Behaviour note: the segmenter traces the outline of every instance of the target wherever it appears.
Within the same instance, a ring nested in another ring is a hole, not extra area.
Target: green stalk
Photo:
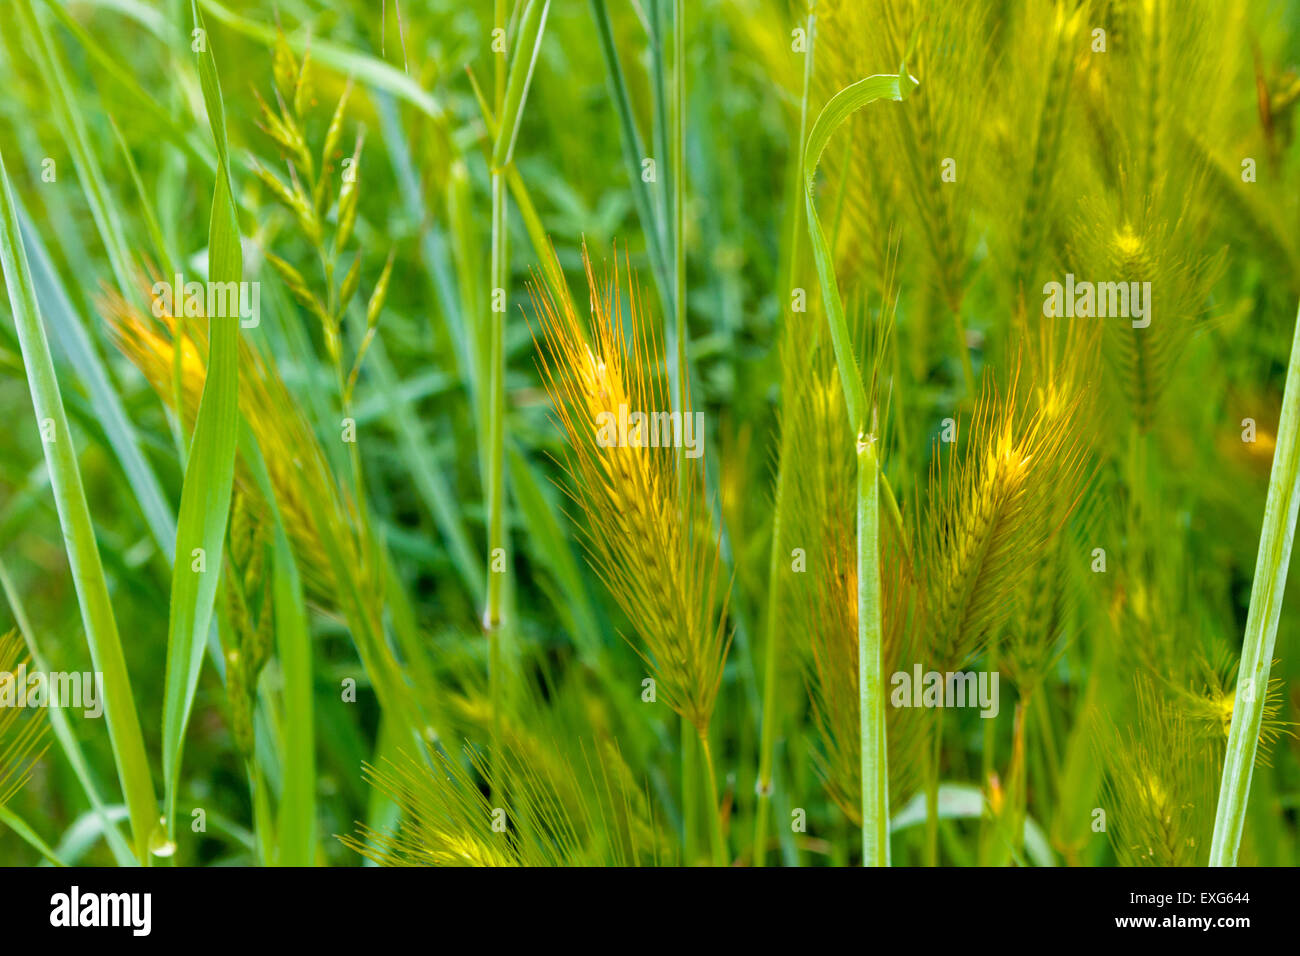
[[[651,46],[650,69],[650,83],[652,98],[653,130],[653,154],[659,158],[661,168],[669,154],[669,124],[666,53],[664,48],[666,15],[663,10],[667,0],[650,0],[646,11]],[[670,162],[660,177],[661,186],[657,198],[659,207],[656,222],[660,230],[660,247],[666,251],[671,238],[668,232],[670,207],[676,185],[673,179],[673,173]]]
[[[990,786],[994,770],[996,747],[996,719],[981,720],[982,729],[981,764],[979,784],[982,789],[987,791]],[[988,658],[988,667],[991,673],[998,671],[999,643],[994,641],[989,645]],[[978,826],[980,831],[979,841],[981,847],[985,845],[986,831],[990,824],[988,814],[981,815]]]
[[[684,222],[684,197],[686,189],[684,165],[685,117],[685,89],[686,81],[684,60],[685,20],[683,0],[673,0],[673,64],[670,113],[672,126],[670,140],[673,192],[674,287],[673,302],[675,315],[676,393],[674,407],[687,414],[686,399],[689,392],[689,376],[686,361],[686,273]],[[679,444],[677,457],[679,490],[685,485],[686,449]]]
[[[857,505],[860,726],[864,865],[889,865],[888,774],[881,649],[881,614],[878,528],[880,472],[875,435],[867,432],[868,397],[858,366],[834,270],[834,258],[817,215],[814,184],[818,163],[831,135],[857,110],[878,99],[904,100],[918,84],[901,66],[898,75],[875,75],[854,83],[831,98],[814,124],[804,150],[804,189],[809,233],[850,422],[856,436],[858,471]]]
[[[944,708],[936,708],[931,720],[932,725],[931,750],[926,759],[925,795],[926,799],[925,840],[925,866],[938,867],[938,803],[940,768],[944,718]]]
[[[499,289],[504,299],[508,281],[506,172],[511,163],[521,118],[539,52],[550,0],[530,0],[524,11],[504,93],[499,90],[498,128],[492,154],[492,237],[491,280],[494,293]],[[505,302],[502,309],[492,312],[490,342],[491,386],[489,433],[487,600],[483,623],[491,640],[498,640],[502,619],[504,575],[492,573],[493,553],[498,549],[505,550],[504,493],[505,472],[504,457],[506,422],[504,342]]]
[[[1298,315],[1291,352],[1253,584],[1209,860],[1211,866],[1235,866],[1243,828],[1256,752],[1300,499],[1300,337],[1300,319]]]
[[[53,116],[67,145],[98,231],[104,243],[118,289],[128,301],[133,301],[136,293],[132,279],[134,268],[117,208],[112,202],[102,169],[91,146],[83,115],[75,105],[65,69],[52,37],[36,13],[31,0],[21,0],[13,5],[28,43],[36,47],[36,60],[48,93]]]
[[[859,437],[857,502],[858,644],[859,666],[863,866],[890,866],[888,782],[882,647],[881,590],[879,559],[879,467],[874,434]]]
[[[955,332],[962,369],[965,392],[964,403],[973,403],[978,395],[964,320],[961,314],[961,308],[960,304],[952,310]]]
[[[489,352],[490,371],[489,426],[487,600],[483,622],[489,644],[489,684],[492,714],[493,760],[499,759],[503,700],[502,647],[506,574],[493,571],[494,555],[498,550],[508,558],[505,521],[505,446],[506,442],[505,353],[505,327],[507,286],[509,281],[507,176],[513,160],[513,153],[549,10],[549,0],[529,0],[523,13],[507,78],[504,65],[498,62],[496,73],[497,129],[490,163],[492,199],[491,298],[495,299],[499,291],[502,301],[500,310],[492,309]],[[494,806],[498,799],[499,774],[492,775]],[[504,2],[497,0],[498,24],[503,24]]]
[[[487,479],[488,486],[487,602],[484,614],[484,624],[489,651],[488,674],[492,717],[491,734],[493,763],[500,759],[501,691],[501,650],[505,573],[493,570],[494,558],[499,548],[505,554],[504,494],[505,396],[504,326],[506,313],[493,310],[490,317],[489,463]],[[491,174],[492,212],[491,283],[493,300],[499,292],[504,299],[508,270],[507,225],[507,200],[502,172],[494,168]],[[493,806],[498,806],[497,774],[492,773],[491,797]]]
[[[1045,778],[1053,785],[1060,779],[1061,763],[1056,740],[1056,733],[1048,703],[1046,690],[1044,686],[1035,697],[1035,717],[1040,726],[1044,758],[1047,762],[1048,773]]]
[[[692,724],[683,716],[680,725],[681,772],[682,776],[683,842],[684,864],[693,867],[698,862],[698,823],[699,795],[698,762],[696,752],[698,737]]]
[[[494,69],[494,112],[500,115],[505,89],[507,59],[505,54],[495,56]],[[506,0],[494,0],[494,29],[507,30],[506,13]]]
[[[129,810],[137,858],[145,866],[149,861],[148,843],[156,822],[156,798],[124,656],[81,479],[76,452],[36,300],[29,264],[19,231],[13,197],[3,159],[0,154],[0,262],[8,292],[39,429],[52,426],[53,439],[42,444],[94,669],[103,675],[104,712],[121,787]]]
[[[238,402],[239,322],[236,316],[208,316],[209,338],[207,373],[198,409],[182,486],[170,599],[163,718],[164,814],[167,841],[172,841],[175,830],[175,810],[186,731],[196,693],[220,575],[234,477],[239,418]],[[224,105],[213,52],[210,44],[198,62],[203,101],[219,159],[209,227],[209,280],[213,282],[241,282],[242,255],[227,144]],[[204,26],[195,3],[191,7],[195,27]],[[196,554],[203,555],[203,565],[194,564]]]
[[[285,716],[283,734],[283,781],[278,818],[280,866],[314,866],[316,850],[315,745],[312,688],[312,651],[300,576],[262,453],[246,423],[241,427],[241,439],[256,483],[268,506],[274,526],[274,552],[272,574],[273,611],[277,646],[283,677],[283,704]],[[255,766],[256,780],[264,780],[263,772]]]
[[[721,827],[721,821],[714,762],[712,756],[707,731],[700,731],[698,737],[704,760],[704,767],[707,778],[707,792],[709,800],[710,841],[712,862],[714,866],[727,866],[727,851]]]
[[[657,216],[661,210],[654,204],[650,186],[641,180],[641,162],[646,153],[634,117],[631,101],[609,18],[606,0],[589,0],[608,76],[608,85],[619,117],[624,159],[633,198],[646,240],[647,253],[665,314],[673,310],[671,292],[668,286],[668,271],[661,243],[663,227]]]
[[[504,445],[505,441],[504,354],[504,311],[491,312],[489,356],[490,370],[488,502],[487,603],[484,618],[484,625],[490,640],[496,640],[501,621],[504,575],[492,571],[493,557],[498,548],[504,548]],[[492,225],[491,274],[492,298],[504,293],[507,276],[507,200],[502,173],[494,170],[491,177],[492,199]]]
[[[765,625],[764,668],[764,687],[753,855],[753,866],[764,867],[766,860],[766,842],[771,805],[776,728],[777,641],[778,637],[777,619],[781,593],[782,525],[788,455],[788,435],[783,427],[781,452],[778,461],[768,573],[768,590]],[[802,222],[799,195],[803,179],[802,150],[797,150],[794,201],[792,205],[786,277],[787,289],[793,285],[798,259],[798,237]],[[800,111],[799,144],[803,143],[807,134],[807,118],[813,67],[815,17],[811,12],[807,19],[807,48]]]

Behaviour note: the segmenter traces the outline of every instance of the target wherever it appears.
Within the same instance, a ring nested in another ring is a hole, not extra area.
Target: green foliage
[[[0,38],[0,406],[12,426],[0,465],[0,634],[0,666],[104,673],[105,721],[0,711],[0,862],[397,865],[1283,864],[1300,860],[1295,634],[1300,602],[1285,599],[1295,507],[1300,92],[1297,0],[1232,4],[1201,0],[780,0],[419,3],[284,3],[73,4],[17,0]],[[259,283],[259,325],[156,305],[150,286],[174,276]],[[601,414],[637,411],[701,414],[700,456],[600,441]],[[895,679],[934,671],[1000,676],[998,713],[896,704]],[[1050,313],[1046,286],[1150,282],[1149,322]]]

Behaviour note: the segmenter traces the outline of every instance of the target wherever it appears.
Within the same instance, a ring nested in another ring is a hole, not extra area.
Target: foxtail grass
[[[662,356],[653,325],[646,321],[640,293],[631,274],[625,293],[616,262],[612,274],[599,284],[584,253],[592,312],[592,328],[588,331],[570,297],[557,298],[539,281],[529,287],[544,346],[540,361],[543,378],[570,447],[565,462],[571,485],[569,491],[587,522],[584,532],[589,559],[638,633],[641,643],[633,645],[648,667],[658,694],[694,731],[709,775],[711,834],[715,863],[723,857],[708,730],[731,638],[725,622],[728,589],[720,578],[719,540],[711,530],[701,467],[686,467],[678,484],[678,450],[664,445],[651,446],[650,422],[671,408],[667,387],[658,369]],[[609,422],[639,410],[648,417],[630,432],[626,444],[607,442]],[[688,391],[682,417],[692,414]]]

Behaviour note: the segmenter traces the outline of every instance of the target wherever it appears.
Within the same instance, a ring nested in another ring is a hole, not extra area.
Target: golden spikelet
[[[1226,745],[1237,698],[1236,682],[1239,669],[1239,658],[1231,653],[1222,652],[1215,663],[1204,657],[1197,658],[1200,680],[1181,685],[1171,683],[1173,702],[1202,739],[1214,742],[1216,754],[1220,754]],[[1296,725],[1280,717],[1284,700],[1282,679],[1274,677],[1269,680],[1259,729],[1256,766],[1270,766],[1272,748],[1281,737],[1297,737]]]
[[[651,861],[641,840],[645,833],[631,817],[640,798],[615,748],[582,749],[581,764],[556,755],[557,773],[534,767],[529,754],[504,746],[492,753],[466,747],[466,759],[435,753],[428,764],[406,754],[363,771],[368,781],[395,801],[402,809],[402,822],[395,830],[383,833],[361,824],[356,835],[341,838],[345,845],[384,866],[463,866],[486,867],[628,866]],[[515,810],[493,805],[487,793],[502,793],[510,789]]]
[[[960,464],[952,464],[953,450],[938,453],[932,465],[928,508],[921,535],[922,549],[920,560],[928,587],[927,615],[932,643],[929,650],[943,670],[957,669],[973,658],[1014,607],[1013,598],[1065,519],[1051,519],[1052,496],[1039,493],[1050,483],[1075,484],[1084,460],[1078,433],[1079,394],[1023,391],[1017,372],[1004,396],[988,382],[973,414],[968,436],[951,444],[966,446]],[[1077,499],[1067,502],[1065,516],[1077,505]]]
[[[457,866],[490,867],[520,865],[517,856],[511,852],[511,839],[505,830],[493,830],[493,808],[468,769],[456,760],[435,754],[433,769],[408,756],[386,761],[379,767],[364,767],[365,779],[392,799],[403,809],[403,821],[397,829],[386,833],[361,825],[356,836],[341,837],[343,843],[373,861],[385,866]]]
[[[20,669],[29,661],[22,640],[16,630],[0,636],[0,808],[28,781],[32,767],[43,755],[48,744],[45,740],[47,725],[43,710],[16,707],[11,697],[18,692],[17,682],[20,678]]]
[[[336,607],[337,587],[308,496],[325,501],[337,493],[323,452],[273,366],[242,340],[240,344],[240,410],[261,449],[282,518],[309,596],[324,610]],[[167,311],[154,323],[112,290],[101,296],[101,310],[121,351],[141,371],[162,400],[176,413],[188,431],[192,426],[206,379],[207,332],[201,320],[181,323]],[[241,451],[236,476],[239,502],[246,511],[232,526],[231,546],[241,549],[250,530],[244,518],[267,511]],[[178,339],[180,343],[180,408],[176,408],[173,368]]]
[[[1012,615],[1002,636],[1000,665],[1026,694],[1040,683],[1063,650],[1069,593],[1067,582],[1072,563],[1067,552],[1071,543],[1064,526],[1091,482],[1081,454],[1045,464],[1046,474],[1035,485],[1041,536],[1045,539],[1040,559],[1032,563],[1017,597],[1017,613]],[[1059,428],[1079,434],[1090,432],[1096,404],[1092,399],[1099,352],[1096,326],[1082,322],[1069,325],[1064,335],[1058,335],[1058,325],[1040,320],[1033,336],[1035,347],[1031,356],[1034,381],[1042,383],[1031,392],[1046,420],[1048,430]],[[1079,524],[1087,526],[1086,514]]]
[[[584,246],[583,257],[590,292],[591,344],[554,260],[548,267],[550,282],[530,282],[529,293],[546,348],[538,347],[541,373],[570,446],[565,467],[571,481],[570,495],[586,517],[585,542],[588,557],[641,638],[642,646],[633,645],[649,667],[659,692],[670,707],[703,733],[709,723],[730,641],[725,624],[726,587],[720,584],[720,539],[712,532],[704,497],[702,468],[685,459],[678,487],[678,450],[656,441],[650,425],[669,408],[668,389],[660,371],[661,353],[630,270],[626,301],[622,298],[617,260],[603,282],[597,284]],[[628,431],[626,444],[609,440],[611,425],[637,412],[646,416]],[[682,422],[684,427],[692,408],[687,394]]]
[[[1107,770],[1103,790],[1103,807],[1107,814],[1106,831],[1122,866],[1193,866],[1204,861],[1214,808],[1215,783],[1210,751],[1203,739],[1198,745],[1197,735],[1182,710],[1159,692],[1147,676],[1135,679],[1135,710],[1133,722],[1122,733],[1112,720],[1105,723],[1097,737],[1097,756]]]

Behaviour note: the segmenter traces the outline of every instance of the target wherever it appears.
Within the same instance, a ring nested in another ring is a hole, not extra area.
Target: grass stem
[[[680,736],[680,744],[682,787],[683,852],[685,865],[694,866],[698,861],[698,812],[700,803],[699,794],[697,747],[697,734],[691,722],[684,717],[681,719]]]
[[[727,866],[727,852],[721,825],[721,808],[719,804],[715,768],[708,737],[707,731],[699,731],[699,741],[704,760],[704,768],[707,779],[707,792],[709,803],[710,845],[713,866]]]
[[[787,469],[790,455],[790,437],[783,426],[781,454],[778,460],[773,509],[772,535],[769,552],[768,587],[766,607],[763,676],[764,683],[759,766],[755,820],[753,866],[764,867],[766,862],[766,845],[773,787],[773,769],[777,724],[776,713],[777,664],[779,632],[778,623],[782,584],[780,569],[782,561],[782,515],[784,508]],[[802,219],[800,198],[803,180],[802,151],[797,149],[785,285],[792,288],[797,268]],[[815,26],[815,17],[811,12],[807,19],[807,48],[800,108],[799,143],[803,143],[807,134],[807,121],[812,75]],[[794,321],[792,313],[786,321]]]
[[[1235,866],[1243,828],[1280,615],[1300,499],[1300,318],[1298,314],[1291,351],[1248,614],[1209,859],[1210,866]]]
[[[858,625],[863,861],[863,866],[888,866],[890,862],[888,778],[885,719],[879,550],[879,468],[874,434],[859,437],[858,449],[857,534]]]
[[[926,759],[925,795],[926,799],[925,843],[924,865],[932,867],[938,866],[938,829],[939,825],[938,798],[940,781],[944,715],[944,707],[935,708],[932,718],[931,749]]]

